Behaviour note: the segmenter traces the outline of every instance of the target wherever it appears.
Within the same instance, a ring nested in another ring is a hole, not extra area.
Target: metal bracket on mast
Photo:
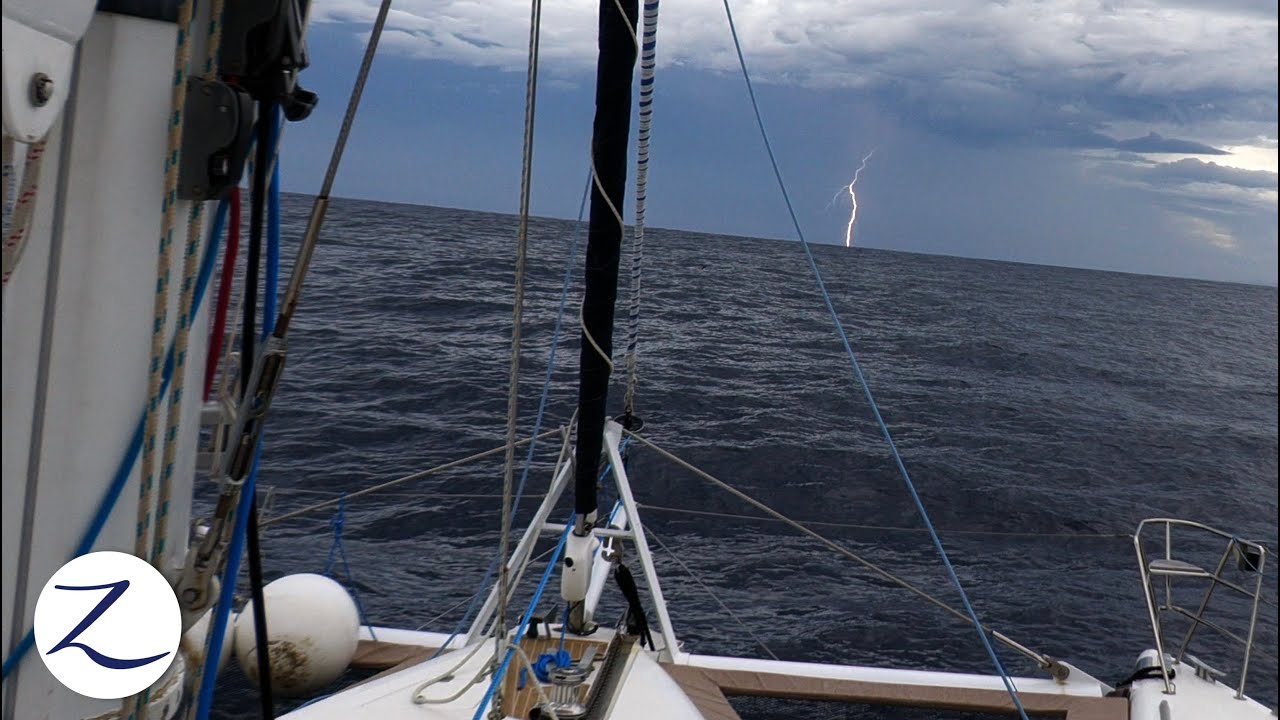
[[[233,514],[245,481],[255,457],[263,420],[270,406],[286,357],[287,341],[282,337],[273,334],[267,340],[254,366],[248,382],[249,391],[245,394],[236,410],[229,441],[213,476],[222,490],[215,510],[211,528],[199,546],[188,552],[187,561],[176,587],[179,603],[186,607],[201,607],[210,602],[211,577],[223,562],[222,554],[230,541],[234,525]]]
[[[76,47],[87,30],[95,12],[96,0],[4,0],[0,41],[3,57],[2,110],[4,131],[20,142],[33,143],[43,139],[62,112],[69,92]]]

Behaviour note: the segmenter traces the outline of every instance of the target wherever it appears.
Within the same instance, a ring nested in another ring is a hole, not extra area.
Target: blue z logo
[[[63,639],[45,654],[50,655],[62,649],[73,647],[82,649],[90,659],[99,665],[111,669],[123,670],[136,668],[149,664],[170,654],[166,652],[155,656],[133,660],[113,658],[98,652],[86,644],[74,642],[75,638],[84,632],[97,620],[125,593],[130,584],[127,579],[118,582],[92,586],[72,586],[56,585],[55,588],[61,590],[96,590],[111,589],[106,595],[82,621]]]

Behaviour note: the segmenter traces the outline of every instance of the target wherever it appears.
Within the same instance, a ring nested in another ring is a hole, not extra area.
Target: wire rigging
[[[914,504],[929,532],[951,582],[958,592],[965,610],[979,634],[982,644],[1007,690],[1021,718],[1027,720],[1027,715],[1012,681],[990,641],[955,571],[912,481],[886,423],[881,414],[829,294],[811,249],[803,233],[784,181],[762,117],[728,0],[722,0],[738,60],[759,130],[775,176],[796,233],[850,362],[856,378],[862,389]]]

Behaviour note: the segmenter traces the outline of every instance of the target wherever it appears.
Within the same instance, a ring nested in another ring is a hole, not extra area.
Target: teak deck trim
[[[697,668],[686,666],[664,665],[665,669],[689,696],[708,720],[740,720],[725,696],[758,696],[806,700],[820,700],[939,709],[1017,714],[1009,694],[1001,690],[974,689],[813,678],[751,671]],[[1055,716],[1068,720],[1129,720],[1128,701],[1119,697],[1087,697],[1023,692],[1018,695],[1028,714]]]

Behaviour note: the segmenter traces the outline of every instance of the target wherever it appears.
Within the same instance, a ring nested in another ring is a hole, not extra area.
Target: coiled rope
[[[811,249],[803,234],[762,118],[728,0],[722,0],[740,67],[761,136],[791,220],[832,320],[854,372],[916,508],[927,528],[953,586],[957,589],[964,607],[979,635],[983,645],[1022,719],[1028,720],[1017,691],[989,639],[954,569],[902,459],[886,423],[880,412],[829,294]]]
[[[624,399],[624,414],[629,417],[634,412],[634,400],[637,383],[637,351],[640,315],[647,183],[656,58],[656,40],[659,0],[645,0],[640,63],[639,124],[638,128],[634,227],[631,257],[631,283],[629,303],[629,329],[625,359],[627,378]]]

